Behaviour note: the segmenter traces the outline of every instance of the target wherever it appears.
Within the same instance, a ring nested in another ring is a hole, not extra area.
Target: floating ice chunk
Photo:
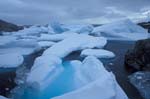
[[[9,99],[3,96],[0,96],[0,99]]]
[[[8,46],[8,47],[12,46],[13,47],[19,47],[32,48],[38,47],[38,44],[36,40],[28,39],[20,39],[18,40],[17,40],[13,42],[12,42],[6,46]]]
[[[84,27],[82,27],[79,31],[78,29],[77,33],[84,34],[90,34],[93,30],[93,26],[92,25],[88,25]]]
[[[52,27],[50,26],[52,25],[48,25],[47,29],[48,27],[48,34],[55,34],[55,33]]]
[[[22,55],[27,55],[31,54],[36,51],[40,49],[40,48],[36,40],[28,39],[18,39],[20,40],[15,40],[6,44],[2,46],[0,46],[0,54],[13,53],[18,53]]]
[[[82,24],[76,24],[72,25],[64,25],[62,26],[66,28],[70,30],[68,31],[70,31],[83,34],[90,34],[93,30],[93,26],[92,25]]]
[[[17,47],[13,47],[11,48],[0,48],[0,54],[14,53],[18,53],[22,55],[29,55],[35,52],[37,50],[33,48]]]
[[[0,36],[0,46],[3,46],[16,40],[18,38],[14,36]]]
[[[48,55],[46,56],[42,56],[37,58],[34,63],[33,67],[31,68],[31,72],[29,74],[27,78],[27,82],[29,86],[34,87],[36,89],[41,90],[45,89],[48,85],[52,81],[63,71],[62,62],[60,58],[53,56],[49,57]]]
[[[38,46],[45,48],[46,47],[50,47],[55,44],[55,42],[47,41],[41,41],[37,43],[40,45]]]
[[[19,66],[23,63],[24,59],[22,55],[18,54],[13,54],[9,53],[7,54],[0,54],[0,67],[3,68],[14,68]]]
[[[27,39],[36,40],[40,37],[36,36],[28,35],[29,36],[24,35],[19,37],[21,39]]]
[[[82,86],[87,84],[91,82],[96,80],[103,75],[108,74],[108,73],[105,68],[104,69],[103,63],[93,56],[89,56],[85,58],[82,63],[82,66],[79,67],[78,65],[79,68],[76,68],[76,79],[79,79],[75,81],[77,81],[81,83],[82,84],[83,84]]]
[[[67,29],[62,27],[62,26],[59,22],[53,21],[54,22],[50,22],[52,23],[50,24],[53,29],[55,33],[61,33],[67,31]]]
[[[150,99],[150,72],[137,72],[135,73],[130,76],[129,77],[130,81],[138,90],[142,96],[146,99]]]
[[[42,33],[48,33],[48,28],[47,28],[43,26],[32,26],[28,28],[24,28],[24,29],[17,32],[13,32],[13,35],[18,36],[28,35],[37,36],[41,34]]]
[[[53,99],[101,99],[99,98],[104,99],[128,99],[128,97],[126,95],[119,86],[116,82],[111,73],[107,74],[104,74],[100,76],[100,78],[93,82],[77,90],[67,93],[63,95],[52,98]]]
[[[146,30],[143,28],[133,23],[129,20],[126,19],[126,20],[119,21],[104,25],[94,28],[93,33],[93,34],[106,37],[110,39],[114,39],[112,38],[116,39],[122,37],[122,39],[125,38],[131,40],[135,40],[144,39],[148,38],[148,34]]]
[[[79,89],[75,91],[65,94],[64,95],[52,98],[53,99],[101,99],[99,98],[104,99],[115,99],[115,93],[116,95],[114,88],[115,86],[113,85],[115,85],[113,81],[112,83],[112,79],[110,75],[106,75],[108,76],[103,76],[99,79]]]
[[[42,34],[38,40],[41,41],[60,41],[65,39],[69,37],[71,37],[75,35],[77,35],[77,33],[71,33],[73,32],[69,33],[55,34],[51,35],[47,34]]]
[[[95,37],[87,35],[79,34],[74,36],[73,36],[66,39],[54,45],[50,48],[45,51],[44,54],[45,55],[52,55],[62,58],[66,56],[72,52],[74,51],[81,50],[89,48],[100,48],[104,47],[107,42],[105,38],[101,37]]]
[[[86,49],[82,51],[81,54],[82,57],[90,56],[94,56],[98,58],[111,58],[115,57],[115,54],[112,52],[106,50],[100,49]]]
[[[60,96],[57,96],[51,99],[100,99],[98,98],[105,99],[128,99],[128,98],[124,92],[120,87],[116,81],[113,74],[108,72],[107,71],[104,67],[102,63],[96,58],[92,56],[88,56],[90,57],[85,58],[83,62],[81,63],[78,61],[74,61],[73,60],[72,65],[73,63],[76,70],[76,74],[75,75],[76,79],[76,83],[80,84],[81,82],[82,84],[79,89],[73,91]]]

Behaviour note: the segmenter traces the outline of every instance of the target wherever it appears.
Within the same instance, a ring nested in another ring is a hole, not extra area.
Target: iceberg
[[[148,38],[148,34],[146,30],[143,28],[137,25],[130,21],[131,20],[125,19],[127,20],[123,20],[115,22],[114,22],[107,24],[97,27],[95,27],[92,33],[94,35],[107,37],[109,39],[115,39],[130,40],[135,40],[144,39]]]
[[[54,45],[50,48],[45,51],[44,51],[43,55],[51,55],[56,56],[62,58],[63,58],[69,54],[74,51],[81,50],[89,48],[101,48],[105,46],[107,42],[107,40],[103,37],[95,37],[87,35],[82,34],[78,34],[78,35],[70,37]]]
[[[61,59],[63,58],[73,51],[80,50],[88,48],[100,47],[100,48],[104,46],[106,43],[106,39],[101,37],[95,37],[84,35],[80,35],[78,36],[74,36],[64,40],[60,42],[55,44],[51,47],[44,51],[42,56],[36,59],[33,67],[32,68],[27,80],[29,82],[35,82],[39,83],[39,85],[43,86],[47,84],[40,84],[42,83],[46,83],[46,81],[43,82],[42,80],[44,80],[47,75],[52,74],[50,73],[58,70],[59,72],[59,68],[55,68],[61,66],[62,68],[61,63]],[[40,72],[44,73],[42,75],[41,73],[38,77],[37,74]],[[68,46],[63,46],[66,45]],[[62,70],[61,68],[60,71]],[[57,66],[58,64],[59,66]]]
[[[102,62],[97,59],[97,58],[93,56],[89,56],[87,57],[83,60],[82,65],[78,66],[78,68],[75,68],[76,74],[75,72],[76,78],[78,80],[76,80],[79,84],[79,81],[81,85],[82,83],[82,86],[87,84],[91,82],[96,80],[101,76],[108,73],[104,67]],[[92,72],[93,71],[95,72]]]
[[[2,45],[3,46],[7,45],[7,44],[12,42],[16,40],[18,38],[14,36],[0,36],[0,49]]]
[[[94,56],[98,58],[114,58],[115,56],[115,54],[113,52],[102,49],[86,49],[82,51],[80,56],[84,57],[89,56]]]
[[[77,33],[82,34],[90,34],[93,30],[94,27],[92,25],[86,24],[71,24],[73,25],[69,24],[70,25],[65,24],[64,26],[63,24],[63,27],[68,29],[68,31]]]
[[[37,91],[36,95],[34,94],[28,93],[33,96],[33,95],[37,96],[36,99],[40,99],[42,98],[47,99],[51,98],[52,99],[78,99],[76,98],[83,99],[87,99],[87,95],[89,99],[99,99],[100,96],[103,99],[128,99],[126,95],[120,87],[116,81],[113,74],[107,71],[104,67],[101,61],[99,61],[96,57],[92,56],[89,56],[84,59],[83,62],[81,62],[77,60],[71,61],[68,63],[62,63],[61,59],[57,57],[53,57],[49,58],[51,57],[43,55],[41,57],[37,58],[32,68],[30,73],[27,78],[27,81],[28,87],[32,93]],[[33,98],[30,95],[31,99]],[[63,81],[65,80],[66,82]]]
[[[18,54],[6,53],[8,54],[0,54],[0,68],[15,68],[21,65],[22,64],[23,64],[24,59],[22,55]]]
[[[55,44],[55,42],[47,41],[39,41],[38,44],[40,47],[45,48],[50,47]]]
[[[48,28],[47,28],[43,26],[32,26],[28,28],[24,28],[24,29],[17,32],[16,32],[11,33],[15,36],[38,36],[42,33],[48,33]]]
[[[9,99],[3,96],[0,96],[0,99]]]
[[[40,38],[38,38],[38,41],[55,41],[53,42],[61,41],[67,38],[71,37],[75,35],[77,35],[77,33],[69,32],[63,32],[65,33],[57,34],[50,34],[52,35],[48,34],[41,34]]]
[[[46,56],[41,56],[36,59],[32,68],[31,67],[31,72],[29,74],[27,78],[27,81],[28,85],[40,91],[45,89],[51,81],[55,79],[63,70],[63,67],[61,66],[62,64],[62,60],[60,58],[53,56],[54,57],[49,57],[48,55]]]
[[[55,33],[61,33],[67,31],[68,29],[62,27],[62,26],[59,22],[55,21],[54,21],[50,23],[50,25]]]
[[[107,71],[104,67],[102,63],[96,58],[92,56],[90,56],[86,58],[85,59],[82,63],[83,64],[80,68],[81,63],[76,61],[73,63],[79,64],[79,66],[75,69],[79,69],[77,70],[75,75],[77,83],[82,83],[82,85],[78,89],[62,95],[51,98],[54,99],[101,99],[129,99],[120,87],[116,81],[113,74],[108,72]]]
[[[6,44],[2,43],[4,44],[0,46],[0,54],[14,53],[18,53],[22,55],[29,55],[33,53],[38,50],[40,50],[40,48],[36,40],[28,39],[16,39],[18,40],[14,40],[10,42],[4,43]]]

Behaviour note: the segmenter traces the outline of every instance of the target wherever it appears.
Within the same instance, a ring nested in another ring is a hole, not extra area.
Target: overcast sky
[[[93,18],[111,15],[114,14],[120,16],[124,16],[133,13],[138,13],[146,9],[150,8],[150,0],[0,0],[0,19],[2,19],[18,24],[45,24],[50,22],[50,20],[55,19],[65,22],[73,20],[80,20],[88,18]]]

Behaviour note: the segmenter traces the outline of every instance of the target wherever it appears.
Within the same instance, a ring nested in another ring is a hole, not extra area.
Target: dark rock
[[[2,20],[0,20],[0,31],[3,32],[10,32],[17,31],[23,29],[23,26],[18,26],[14,24],[7,22],[6,22]]]
[[[150,39],[144,39],[146,40],[141,40],[137,41],[133,49],[127,51],[126,55],[125,56],[125,65],[126,67],[134,72],[137,71],[150,71]]]
[[[138,90],[142,96],[146,99],[150,99],[150,72],[137,72],[129,76],[130,83],[134,85]]]
[[[150,32],[150,22],[141,22],[143,23],[139,23],[137,24],[144,28],[148,30],[149,34]]]

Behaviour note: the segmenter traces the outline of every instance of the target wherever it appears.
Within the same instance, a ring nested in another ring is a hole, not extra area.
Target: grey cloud
[[[0,18],[19,24],[43,24],[48,23],[51,19],[56,18],[60,20],[61,21],[65,21],[79,19],[91,18],[95,17],[99,17],[107,15],[112,15],[116,14],[118,16],[123,16],[127,14],[128,13],[136,13],[141,11],[141,9],[150,7],[150,1],[148,0],[1,0],[0,3]]]

